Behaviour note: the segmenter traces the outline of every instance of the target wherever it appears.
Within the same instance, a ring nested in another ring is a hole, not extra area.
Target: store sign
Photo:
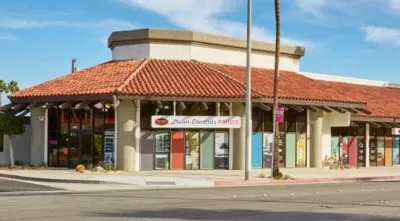
[[[153,128],[211,128],[241,128],[241,117],[235,116],[160,116],[156,115],[152,117],[151,124]]]
[[[276,110],[276,122],[280,123],[284,123],[284,114],[285,108],[281,107],[278,107]]]

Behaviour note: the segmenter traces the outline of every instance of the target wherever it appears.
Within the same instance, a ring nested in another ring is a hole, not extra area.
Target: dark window
[[[392,129],[390,128],[385,128],[385,136],[392,136]]]
[[[385,129],[383,128],[377,128],[377,136],[384,136],[385,134]]]
[[[60,118],[61,124],[60,122],[61,130],[67,131],[68,129],[69,131],[69,110],[61,110],[60,113]]]
[[[295,133],[296,131],[296,116],[294,111],[293,110],[289,110],[285,112],[285,115],[287,127],[287,132],[290,133]],[[282,130],[281,132],[283,132]]]
[[[115,110],[112,108],[108,109],[107,109],[105,113],[105,129],[108,130],[114,130],[115,128]]]
[[[307,129],[306,115],[304,114],[300,114],[302,115],[297,115],[296,118],[296,132],[302,133],[306,133]]]
[[[252,110],[252,128],[253,132],[262,132],[263,124],[263,110],[260,109],[256,107],[253,107]]]
[[[361,122],[357,128],[358,130],[357,135],[360,136],[365,136],[366,132],[365,124],[361,124]]]
[[[334,136],[339,136],[340,134],[340,128],[336,127],[332,127],[331,130],[331,135]]]
[[[82,129],[92,129],[93,125],[93,110],[86,110],[82,111]]]
[[[3,152],[4,150],[4,135],[0,134],[0,152]]]
[[[94,111],[94,115],[95,121],[94,119],[95,129],[97,131],[103,131],[104,129],[104,125],[105,127],[104,123],[105,119],[104,117],[104,113],[102,109],[95,109]]]
[[[220,103],[220,116],[229,116],[230,114],[230,104],[228,103]]]
[[[269,112],[264,112],[264,132],[272,133],[273,131],[272,115],[272,111],[267,111]]]
[[[72,109],[70,113],[71,113],[70,123],[71,125],[71,129],[80,129],[81,127],[81,110]]]
[[[59,129],[59,111],[56,109],[49,109],[48,112],[48,119],[50,123],[48,125],[48,129],[51,131],[58,131]]]

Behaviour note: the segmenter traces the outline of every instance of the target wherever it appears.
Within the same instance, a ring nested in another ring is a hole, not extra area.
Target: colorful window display
[[[393,165],[400,165],[400,137],[396,136],[394,138],[393,136],[392,143],[393,141],[392,148],[393,149],[392,152],[393,156],[392,157]]]
[[[214,168],[217,169],[229,169],[229,133],[227,132],[222,132],[218,131],[220,132],[215,132],[215,164]],[[205,143],[205,141],[202,145],[205,146],[209,144]]]
[[[306,111],[298,112],[286,109],[285,112],[284,123],[279,123],[279,138],[278,142],[279,146],[278,151],[279,161],[280,167],[306,167],[307,151],[307,134]],[[253,107],[253,125],[252,148],[252,168],[270,168],[272,164],[273,140],[273,136],[272,111],[264,111],[256,107]]]
[[[331,158],[338,161],[338,162],[351,167],[361,167],[365,166],[365,124],[361,124],[356,127],[335,127],[331,128]]]

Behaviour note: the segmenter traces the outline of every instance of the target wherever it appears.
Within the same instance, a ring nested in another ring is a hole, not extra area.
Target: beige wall
[[[240,129],[233,129],[233,169],[236,170],[240,170],[244,169],[244,159],[245,155],[244,151],[245,145],[245,127],[246,123],[245,116],[245,105],[242,103],[234,103],[232,104],[233,116],[238,116],[242,117],[242,125]]]
[[[322,167],[322,160],[331,155],[331,127],[342,127],[350,125],[350,113],[347,112],[343,114],[336,112],[327,113],[327,112],[318,111],[316,112],[311,112],[310,114],[311,132],[310,136],[311,142],[310,153],[311,163],[311,167],[315,167],[319,168]]]
[[[120,105],[116,108],[117,120],[117,165],[117,169],[121,170],[130,171],[135,171],[136,164],[135,162],[137,146],[135,135],[136,129],[136,113],[137,109],[130,100],[121,100]]]
[[[30,163],[30,146],[31,130],[31,126],[26,124],[25,129],[25,133],[22,135],[15,136],[13,140],[14,157],[14,161],[15,160],[23,161],[25,163]],[[0,153],[0,165],[8,165],[11,163],[10,160],[9,144],[9,140],[7,136],[4,136],[4,151]]]
[[[246,51],[241,49],[235,49],[216,47],[198,45],[161,43],[142,43],[144,44],[130,45],[123,45],[114,47],[112,53],[113,60],[139,59],[146,58],[166,59],[183,60],[194,60],[213,63],[246,66]],[[274,65],[274,54],[267,52],[253,52],[252,59],[252,64],[254,67],[267,68],[273,69]],[[299,71],[300,59],[288,56],[282,54],[280,60],[280,66],[281,70]]]
[[[31,145],[30,152],[30,156],[31,164],[39,165],[45,162],[45,144],[44,137],[45,129],[44,125],[45,123],[44,118],[45,120],[45,109],[38,107],[39,108],[32,109],[31,112],[31,136],[30,141]]]

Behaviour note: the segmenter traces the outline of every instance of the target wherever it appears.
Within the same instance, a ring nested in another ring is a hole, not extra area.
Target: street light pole
[[[247,13],[247,46],[246,69],[246,123],[245,154],[245,180],[249,180],[249,175],[251,167],[251,142],[252,118],[251,114],[252,114],[251,91],[251,41],[252,7],[252,0],[248,0]]]

